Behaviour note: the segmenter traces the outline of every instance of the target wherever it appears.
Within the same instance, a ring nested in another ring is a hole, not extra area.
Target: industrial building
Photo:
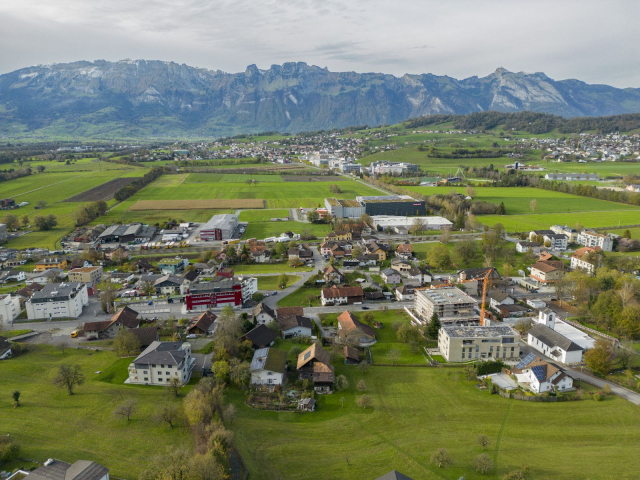
[[[200,239],[203,241],[227,240],[233,237],[238,227],[239,223],[238,216],[233,214],[221,214],[219,215],[215,215],[205,224],[201,227],[200,234]]]
[[[463,362],[472,359],[511,359],[519,357],[518,334],[510,326],[442,326],[438,334],[438,349],[448,362]]]
[[[97,240],[97,243],[101,244],[117,242],[120,243],[140,243],[152,241],[157,231],[156,227],[142,224],[131,224],[127,225],[113,225],[109,227],[100,234]]]
[[[380,161],[371,163],[368,168],[370,173],[374,175],[385,175],[400,176],[418,172],[420,167],[416,164],[414,164],[399,162]]]
[[[213,308],[220,308],[228,305],[233,307],[242,305],[243,300],[242,295],[242,286],[241,282],[232,278],[215,277],[223,279],[217,281],[204,283],[198,283],[190,285],[184,298],[186,311],[202,311]]]
[[[474,299],[456,287],[443,287],[439,288],[418,290],[415,291],[414,309],[417,315],[422,321],[423,324],[428,324],[434,312],[437,314],[441,324],[460,324],[464,325],[471,324],[478,324],[480,317],[475,308],[477,303]]]
[[[389,228],[396,233],[405,234],[410,231],[416,218],[421,220],[424,226],[424,230],[443,230],[446,228],[450,228],[453,226],[452,222],[443,217],[437,216],[431,216],[409,217],[397,216],[377,215],[371,217],[373,222],[373,226],[379,230],[385,231],[388,227]]]
[[[355,199],[344,200],[333,198],[325,198],[325,205],[329,213],[334,218],[358,218],[364,213],[372,216],[376,215],[401,216],[418,216],[426,214],[425,202],[406,195],[389,195],[385,196],[360,196]]]
[[[328,212],[333,218],[358,218],[365,213],[365,208],[359,201],[352,199],[337,199],[332,197],[330,198],[325,198],[325,205]]]

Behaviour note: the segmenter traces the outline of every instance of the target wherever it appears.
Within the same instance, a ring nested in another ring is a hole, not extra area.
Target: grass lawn
[[[613,396],[599,402],[589,400],[552,404],[508,400],[476,389],[459,368],[372,367],[363,375],[357,367],[336,364],[336,374],[346,374],[350,384],[349,390],[332,395],[316,396],[317,412],[310,414],[264,412],[253,410],[243,404],[239,393],[229,395],[238,404],[238,412],[232,426],[237,444],[255,480],[278,478],[297,479],[315,479],[336,478],[357,480],[375,478],[395,469],[415,479],[496,479],[524,464],[530,468],[530,478],[539,479],[593,478],[604,479],[633,478],[640,467],[640,457],[635,454],[640,437],[640,412],[635,405]],[[479,434],[488,435],[492,442],[485,452],[495,461],[496,469],[489,476],[476,473],[472,466],[472,460],[482,452],[476,441]],[[364,379],[373,402],[366,410],[355,406],[357,395],[354,388],[359,379]],[[446,448],[454,460],[454,466],[441,469],[431,464],[430,457],[437,448]],[[304,456],[301,450],[314,452]],[[345,398],[344,409],[339,400]]]
[[[279,280],[279,275],[274,275],[270,276],[262,276],[256,277],[258,280],[258,290],[283,290],[278,286]],[[288,287],[296,282],[302,278],[298,275],[288,274],[286,275],[287,281],[286,285]]]
[[[385,311],[372,311],[375,320],[382,323],[384,327],[375,330],[376,333],[377,343],[370,348],[372,355],[374,364],[391,364],[392,362],[388,355],[391,350],[395,350],[399,352],[399,359],[394,363],[399,364],[426,364],[427,360],[421,349],[416,351],[412,351],[408,344],[399,341],[393,328],[393,324],[398,323],[410,323],[410,319],[404,310],[387,310]],[[364,312],[358,314],[363,317]]]
[[[285,297],[280,299],[278,302],[278,306],[301,306],[305,307],[312,306],[321,306],[320,294],[321,294],[322,287],[311,287],[309,288],[302,286]],[[313,299],[310,305],[308,297],[310,294],[316,297]]]
[[[191,173],[186,180],[186,183],[241,183],[246,182],[249,180],[256,181],[259,183],[265,182],[270,183],[279,183],[283,182],[282,176],[275,174],[271,175],[267,174],[226,174],[204,173]]]
[[[289,209],[264,209],[260,210],[242,210],[239,216],[239,221],[244,222],[269,222],[271,218],[283,218],[288,217],[289,213]],[[286,222],[282,225],[288,225]]]
[[[9,338],[11,338],[31,332],[33,330],[29,329],[20,329],[18,330],[8,330],[0,331],[0,337]]]
[[[640,223],[640,210],[614,210],[612,211],[602,211],[567,213],[538,214],[520,215],[509,215],[501,216],[497,215],[477,216],[477,220],[484,225],[492,226],[497,223],[502,223],[506,230],[510,232],[527,232],[536,229],[547,229],[551,226],[556,224],[574,226],[578,223],[583,226],[592,228],[609,227],[616,227],[619,225],[634,225]]]
[[[19,357],[2,362],[2,397],[0,401],[0,430],[18,441],[22,447],[21,457],[43,462],[48,458],[56,458],[69,462],[79,459],[90,459],[108,467],[113,478],[136,478],[149,464],[153,456],[162,453],[165,447],[191,444],[191,436],[185,423],[172,429],[153,420],[152,417],[158,406],[167,397],[161,387],[129,386],[123,384],[131,358],[120,359],[113,352],[66,349],[64,354],[57,348],[41,345],[29,345],[29,352]],[[81,365],[86,380],[72,397],[51,383],[60,365]],[[122,420],[112,417],[112,410],[125,398],[134,398],[137,402],[137,411],[128,425]],[[15,390],[21,391],[21,407],[14,410],[9,393]]]
[[[291,231],[294,233],[302,234],[304,232],[309,232],[319,238],[324,237],[331,230],[329,225],[323,224],[315,224],[290,221],[285,222],[255,221],[251,221],[248,226],[243,237],[248,238],[264,239],[270,237],[279,236],[286,231]]]
[[[262,264],[240,265],[232,265],[231,268],[233,268],[235,274],[248,274],[289,273],[304,272],[311,271],[314,267],[292,267],[287,264],[289,263],[279,263],[277,264]]]

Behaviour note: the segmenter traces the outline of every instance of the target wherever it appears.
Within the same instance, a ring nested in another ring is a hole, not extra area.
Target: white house
[[[286,373],[286,351],[266,347],[256,350],[253,357],[250,367],[251,377],[251,386],[263,386],[272,387],[284,384]]]
[[[17,296],[14,297],[9,294],[5,295],[0,295],[0,325],[6,324],[10,324],[19,316],[21,311],[19,297]]]
[[[545,244],[550,243],[549,247],[553,250],[562,251],[566,250],[568,246],[568,236],[564,234],[557,234],[553,233],[544,235],[543,239]]]
[[[613,247],[613,240],[610,236],[598,233],[594,231],[583,230],[577,237],[577,243],[587,247],[600,247],[604,251],[612,251]]]
[[[125,383],[130,384],[157,385],[167,386],[172,378],[177,378],[181,385],[188,383],[195,365],[195,360],[191,354],[191,345],[187,343],[153,341],[129,366],[129,376]]]
[[[502,305],[515,305],[515,300],[506,293],[499,291],[494,291],[489,293],[490,307],[493,308],[497,308]]]
[[[533,308],[537,309],[541,309],[546,307],[546,302],[542,301],[544,300],[530,298],[526,300],[526,304]]]
[[[275,320],[276,318],[275,312],[272,309],[262,302],[254,308],[252,312],[254,316],[255,321],[257,325],[266,325]]]
[[[395,296],[398,301],[409,301],[415,299],[415,288],[411,286],[406,285],[403,285],[396,287]]]
[[[383,270],[380,275],[384,282],[388,284],[397,284],[401,283],[402,279],[401,274],[394,269],[388,268]]]
[[[556,390],[559,391],[566,391],[572,389],[573,385],[573,379],[569,376],[558,366],[541,359],[531,354],[525,358],[525,362],[521,362],[517,367],[522,373],[516,373],[518,380],[528,383],[532,391],[538,394]]]
[[[600,251],[600,247],[583,247],[578,249],[577,249],[571,257],[571,268],[574,270],[581,270],[591,274],[595,273],[596,267],[596,263],[589,262],[589,254],[595,252]]]
[[[278,315],[277,321],[280,327],[283,338],[298,337],[310,337],[313,333],[313,324],[312,320],[306,317],[298,315]]]
[[[525,253],[531,250],[533,254],[538,255],[542,246],[539,242],[523,241],[519,241],[521,242],[517,242],[516,247],[517,252],[521,253]]]
[[[527,333],[527,344],[547,356],[559,362],[566,364],[574,364],[582,361],[584,349],[566,337],[548,327],[547,325],[539,323],[533,326]]]
[[[0,283],[11,282],[18,282],[25,281],[26,275],[24,271],[18,270],[12,270],[8,271],[0,272]]]
[[[89,301],[86,285],[78,282],[69,282],[71,283],[48,284],[39,292],[35,292],[29,300],[25,303],[28,320],[38,319],[61,318],[75,318],[79,317],[84,306],[88,305]]]

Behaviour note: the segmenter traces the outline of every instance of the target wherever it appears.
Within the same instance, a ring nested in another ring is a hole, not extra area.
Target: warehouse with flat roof
[[[200,239],[203,241],[227,240],[233,237],[238,227],[239,223],[238,216],[233,214],[222,214],[218,215],[215,215],[204,225],[200,228]]]

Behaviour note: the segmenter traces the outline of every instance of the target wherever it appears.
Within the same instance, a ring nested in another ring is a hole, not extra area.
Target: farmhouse
[[[422,320],[423,324],[428,324],[434,312],[437,314],[440,321],[443,325],[448,323],[467,324],[473,324],[479,322],[479,315],[475,310],[477,302],[457,287],[443,287],[436,289],[425,289],[415,291],[415,297],[414,308],[416,313]]]
[[[297,364],[297,369],[299,373],[300,379],[308,379],[313,381],[314,389],[317,393],[332,393],[335,379],[335,371],[330,361],[330,355],[328,351],[324,350],[320,344],[314,343],[309,347],[298,355]]]
[[[109,319],[111,320],[90,322],[85,322],[83,329],[87,340],[103,338],[115,338],[120,330],[125,329],[134,329],[139,327],[140,323],[138,319],[138,313],[127,306],[125,306]]]
[[[277,333],[264,325],[260,324],[239,338],[239,342],[247,341],[251,342],[253,348],[258,349],[272,346],[278,337]]]
[[[334,285],[334,287],[322,289],[321,294],[321,302],[323,306],[330,305],[336,305],[360,303],[363,301],[364,292],[361,287],[338,287]]]
[[[262,348],[255,351],[250,367],[251,377],[251,386],[263,386],[271,389],[277,385],[283,385],[286,375],[286,358],[287,352],[285,351],[272,348]]]
[[[373,328],[360,322],[358,318],[346,309],[342,314],[338,316],[338,335],[342,342],[350,345],[365,346],[375,343],[376,339],[376,335]]]
[[[579,345],[543,324],[535,324],[527,333],[527,344],[532,347],[555,360],[565,364],[570,364],[582,362],[583,350]]]
[[[39,319],[62,318],[75,318],[79,317],[84,306],[88,305],[88,292],[85,284],[74,282],[67,283],[47,284],[43,289],[34,293],[29,300],[25,303],[27,314],[29,320]]]
[[[125,383],[132,384],[157,385],[167,386],[172,378],[177,378],[181,385],[188,383],[195,365],[195,360],[191,354],[191,347],[189,343],[175,342],[167,342],[153,341],[129,366],[129,376]]]
[[[233,237],[239,225],[238,216],[233,214],[221,214],[219,215],[215,215],[205,224],[200,228],[200,239],[203,241],[227,240]]]
[[[328,264],[324,271],[324,279],[326,283],[344,283],[344,275],[335,267],[331,264]]]
[[[518,334],[511,327],[505,326],[456,326],[451,325],[441,327],[438,334],[438,349],[448,362],[461,362],[473,359],[510,359],[519,357]]]
[[[360,357],[359,352],[357,348],[345,345],[343,349],[344,363],[350,365],[356,365],[360,363]]]

